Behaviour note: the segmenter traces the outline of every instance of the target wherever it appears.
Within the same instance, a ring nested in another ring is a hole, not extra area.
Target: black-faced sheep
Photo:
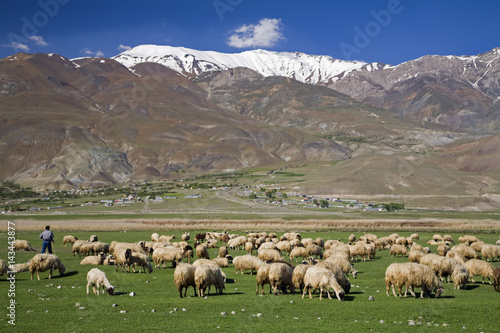
[[[188,242],[190,239],[190,233],[186,232],[181,236],[182,241]]]
[[[195,282],[199,297],[204,297],[206,288],[213,285],[216,290],[216,294],[222,295],[225,287],[225,279],[220,268],[216,265],[205,265],[196,267],[195,274]]]
[[[102,285],[103,290],[103,294],[105,290],[109,295],[113,295],[114,290],[115,286],[112,286],[109,282],[105,273],[97,268],[93,268],[88,272],[87,277],[87,284],[86,291],[89,296],[89,288],[92,284],[93,293],[98,295]],[[97,291],[95,290],[97,286]]]
[[[29,251],[35,251],[27,240],[22,240],[16,239],[13,244],[15,251],[22,251],[20,250]]]
[[[65,271],[65,267],[57,256],[52,254],[36,254],[30,261],[29,270],[31,274],[31,280],[33,280],[34,272],[38,273],[37,274],[38,279],[40,281],[39,272],[43,272],[49,270],[49,279],[53,278],[52,277],[52,271],[57,269],[62,277]]]
[[[478,275],[482,277],[482,282],[484,285],[484,279],[487,278],[490,284],[492,284],[491,280],[489,279],[493,277],[493,267],[491,263],[477,259],[471,259],[464,264],[469,273],[470,282],[474,283],[474,276]]]
[[[329,290],[333,289],[338,300],[341,301],[344,299],[344,292],[335,277],[334,273],[324,267],[312,266],[307,269],[304,278],[304,289],[302,294],[302,298],[306,297],[305,296],[306,290],[308,290],[310,299],[312,296],[312,289],[320,289],[320,300],[322,300],[322,292],[326,290],[329,300],[331,297]]]
[[[244,255],[242,256],[238,256],[233,259],[233,262],[236,272],[237,275],[240,271],[243,275],[245,270],[250,270],[250,275],[252,275],[254,270],[255,271],[257,272],[261,265],[263,265],[265,262],[259,258],[251,255]]]
[[[65,235],[63,238],[63,244],[66,248],[66,244],[74,244],[78,239],[77,237],[70,235]]]
[[[98,240],[98,236],[96,235],[91,235],[89,239],[89,242],[97,242]]]
[[[179,263],[175,269],[174,274],[174,282],[179,292],[179,296],[183,298],[182,291],[185,287],[184,293],[184,297],[186,297],[187,290],[189,286],[192,286],[194,290],[194,296],[197,296],[195,279],[195,275],[196,267],[190,264],[184,263]]]
[[[350,234],[348,238],[349,244],[353,245],[356,241],[357,239],[355,235],[354,234]]]

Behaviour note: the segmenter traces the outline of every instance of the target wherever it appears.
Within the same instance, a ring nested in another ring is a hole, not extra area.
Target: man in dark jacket
[[[43,240],[42,251],[41,253],[44,253],[47,247],[49,253],[52,254],[51,242],[54,242],[53,238],[55,238],[51,230],[50,232],[50,226],[46,226],[44,231],[40,234],[39,238]]]

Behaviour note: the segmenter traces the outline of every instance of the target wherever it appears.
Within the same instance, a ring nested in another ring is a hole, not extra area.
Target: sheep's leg
[[[89,287],[90,283],[91,282],[87,283],[86,290],[87,295],[89,295]]]
[[[258,295],[259,291],[259,283],[257,283],[256,295]]]
[[[38,280],[40,280],[39,272],[38,269],[36,271]]]
[[[329,291],[329,288],[327,288],[326,291],[329,299],[331,300],[332,299],[331,295]]]
[[[312,287],[310,286],[308,286],[309,298],[312,299]]]

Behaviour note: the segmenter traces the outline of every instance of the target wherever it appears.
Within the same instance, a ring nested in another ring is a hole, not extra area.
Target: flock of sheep
[[[71,245],[73,255],[83,256],[80,265],[113,265],[123,273],[139,267],[140,271],[151,273],[154,267],[159,268],[175,267],[174,282],[181,298],[186,296],[188,287],[193,287],[195,297],[205,297],[214,286],[216,294],[222,294],[226,284],[226,275],[222,268],[227,268],[232,263],[237,273],[256,273],[256,294],[265,293],[264,286],[269,285],[270,293],[293,293],[298,289],[304,298],[307,292],[312,299],[312,290],[319,291],[319,300],[325,294],[330,300],[333,295],[341,302],[351,287],[349,277],[356,279],[358,271],[353,268],[353,261],[361,260],[365,261],[375,256],[376,251],[389,250],[391,257],[408,257],[408,262],[390,264],[386,269],[385,278],[387,297],[391,288],[396,297],[395,287],[402,298],[402,287],[405,286],[405,298],[408,292],[415,297],[414,287],[421,288],[420,298],[430,297],[432,292],[438,297],[443,293],[443,281],[449,282],[451,278],[456,289],[465,288],[474,276],[481,276],[483,284],[486,277],[500,293],[500,267],[494,268],[490,261],[500,260],[500,241],[495,244],[486,244],[473,236],[465,235],[460,237],[458,246],[450,235],[435,235],[426,244],[437,245],[437,254],[431,253],[429,248],[418,244],[419,234],[414,234],[409,237],[401,237],[397,234],[381,237],[366,233],[358,239],[351,234],[347,243],[336,240],[304,238],[298,233],[289,232],[279,236],[275,233],[247,233],[243,236],[224,232],[197,233],[192,242],[189,233],[184,233],[179,241],[174,241],[175,236],[152,234],[151,241],[140,241],[136,243],[116,242],[109,244],[99,241],[95,234],[88,240],[80,240],[68,234],[63,240],[64,246]],[[32,280],[36,271],[39,280],[39,272],[49,271],[49,280],[54,270],[58,270],[60,275],[64,274],[66,268],[55,254],[36,254],[29,262],[14,265],[13,273],[30,272]],[[87,275],[87,295],[91,286],[96,295],[101,289],[111,295],[114,290],[105,273],[97,268],[92,268]],[[16,250],[34,251],[28,241],[18,239],[14,245]],[[233,257],[228,253],[234,250],[245,250],[247,254]],[[0,259],[0,276],[8,272],[5,262]],[[209,249],[218,249],[217,257],[210,260]],[[197,260],[191,262],[196,255]]]

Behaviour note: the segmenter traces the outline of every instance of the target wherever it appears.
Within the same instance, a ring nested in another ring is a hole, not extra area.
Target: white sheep
[[[278,250],[270,249],[264,249],[258,251],[258,258],[264,261],[282,261],[284,260],[279,251]]]
[[[452,251],[456,251],[461,252],[464,256],[465,258],[470,259],[478,259],[479,257],[476,251],[466,244],[464,243],[461,244],[456,246],[454,246],[449,250]]]
[[[478,241],[480,242],[474,242],[470,244],[471,245],[469,246],[477,252],[482,252],[482,249],[485,244],[486,246],[486,243],[482,241]]]
[[[271,294],[271,287],[269,277],[269,273],[271,265],[266,263],[263,263],[259,268],[257,271],[256,277],[257,285],[256,295],[258,295],[259,291],[259,287],[261,287],[262,295],[264,295],[264,285],[269,283],[270,287],[270,291],[269,291]]]
[[[408,255],[407,249],[405,245],[395,244],[391,246],[390,251],[390,255],[395,257],[399,254],[403,257]]]
[[[307,269],[304,278],[304,289],[302,294],[302,298],[305,298],[306,289],[309,293],[309,297],[312,298],[312,289],[320,289],[320,300],[322,300],[323,291],[327,290],[326,291],[329,299],[331,299],[330,288],[332,288],[335,293],[338,300],[341,301],[344,299],[344,292],[335,277],[334,273],[324,267],[312,266]]]
[[[246,244],[248,240],[248,237],[246,236],[239,236],[228,240],[228,244],[229,248],[233,250],[239,249],[243,250],[245,246],[245,242]]]
[[[305,274],[308,268],[312,266],[307,263],[302,263],[294,267],[294,269],[292,275],[292,283],[294,284],[295,288],[296,289],[300,289],[300,293],[302,294],[303,293],[304,281]]]
[[[89,242],[94,242],[98,241],[98,239],[97,235],[91,235],[89,239]]]
[[[443,290],[442,285],[434,272],[430,267],[416,263],[393,263],[388,266],[385,276],[386,288],[386,295],[389,296],[389,290],[392,285],[392,290],[395,297],[397,297],[394,286],[397,286],[399,293],[399,297],[402,297],[401,290],[403,285],[406,287],[405,298],[408,291],[415,297],[417,297],[413,291],[413,287],[421,287],[422,291],[420,297],[423,299],[424,295],[429,298],[431,290],[435,290],[435,294],[436,298],[440,297]]]
[[[213,285],[216,289],[216,294],[222,295],[223,291],[225,287],[225,279],[220,268],[215,265],[205,265],[196,267],[195,274],[195,283],[198,290],[198,297],[204,297],[206,288]]]
[[[87,277],[87,284],[86,291],[89,296],[89,288],[92,284],[92,289],[94,293],[98,295],[102,285],[103,290],[103,294],[105,290],[109,295],[113,295],[114,290],[115,286],[112,286],[109,282],[105,273],[97,268],[93,268],[88,272]],[[95,290],[97,286],[97,291]]]
[[[200,258],[210,259],[206,243],[199,244],[201,245],[196,246],[196,255],[199,259]]]
[[[409,262],[413,262],[420,263],[420,259],[425,255],[425,253],[419,250],[411,250],[408,254],[408,258]]]
[[[238,256],[233,259],[233,262],[236,272],[237,275],[240,271],[243,275],[245,270],[250,270],[250,275],[252,275],[254,270],[255,271],[257,272],[261,265],[263,265],[265,262],[259,258],[251,255],[247,254],[248,255]]]
[[[82,260],[80,263],[80,265],[102,265],[105,258],[105,257],[104,253],[99,253],[98,255],[92,256],[88,256],[82,259]]]
[[[469,245],[474,242],[478,242],[479,240],[476,236],[468,235],[464,235],[460,237],[459,236],[458,241],[462,243],[467,243],[467,245]]]
[[[499,245],[485,244],[482,248],[481,253],[484,259],[486,259],[488,261],[493,261],[495,258],[500,259],[500,247]]]
[[[79,254],[79,258],[81,256],[80,249],[83,244],[87,244],[88,242],[88,240],[78,240],[73,243],[72,249],[73,257],[75,254]]]
[[[301,246],[297,246],[292,249],[289,256],[289,260],[292,261],[292,260],[297,261],[297,258],[301,256],[302,260],[306,257],[307,257],[307,252],[306,248]]]
[[[278,288],[284,292],[285,292],[287,287],[288,287],[293,295],[295,288],[292,279],[293,272],[294,266],[288,263],[280,262],[278,263],[272,263],[269,272],[269,279],[271,287],[273,290],[275,295],[277,296]]]
[[[490,278],[493,278],[493,267],[491,263],[477,259],[472,259],[464,263],[464,267],[468,270],[470,282],[474,283],[474,276],[478,275],[482,277],[482,282],[484,285],[484,280],[486,277],[491,285],[492,283]]]
[[[329,261],[320,261],[315,265],[318,267],[322,267],[326,268],[331,271],[332,271],[337,281],[347,295],[349,292],[351,288],[351,285],[345,274],[340,266]]]
[[[353,278],[356,279],[358,271],[354,268],[350,262],[344,258],[337,257],[333,256],[332,256],[324,260],[332,263],[335,265],[339,266],[346,275],[351,274],[352,274]]]
[[[120,266],[123,274],[125,266],[129,269],[129,264],[132,253],[131,249],[120,248],[114,250],[114,255],[113,253],[114,259],[114,264],[116,267],[116,272],[118,272],[118,266]]]
[[[196,267],[190,264],[184,263],[179,263],[175,269],[174,274],[174,282],[181,298],[183,297],[182,292],[183,288],[185,288],[184,297],[186,297],[187,290],[189,286],[193,287],[195,294],[194,296],[197,296],[196,290],[195,275]]]
[[[356,241],[357,239],[355,235],[354,234],[350,234],[348,238],[349,244],[353,245]]]
[[[29,261],[25,263],[20,263],[12,265],[12,266],[9,270],[9,275],[14,274],[16,274],[29,271],[30,261]]]
[[[74,244],[78,239],[77,237],[70,235],[65,235],[63,238],[63,244],[66,248],[66,244]]]
[[[438,255],[443,256],[447,256],[445,255],[449,252],[450,248],[448,245],[444,244],[440,244],[437,249],[437,251]]]
[[[29,270],[31,274],[31,280],[33,280],[35,270],[39,281],[40,279],[39,272],[43,272],[49,270],[49,279],[53,278],[52,277],[52,271],[57,269],[62,277],[65,271],[65,267],[57,256],[52,254],[36,254],[30,261]]]
[[[164,268],[166,268],[166,263],[171,261],[173,268],[178,263],[185,257],[186,253],[186,248],[179,248],[172,246],[166,246],[168,247],[163,247],[155,249],[152,255],[153,262],[154,262],[157,268],[160,268],[160,264]]]
[[[460,289],[461,287],[466,290],[467,286],[467,283],[469,279],[469,273],[467,269],[467,268],[460,264],[457,264],[454,269],[453,273],[452,274],[452,278],[454,285],[454,289]]]
[[[177,237],[174,236],[176,235],[161,235],[158,240],[158,241],[163,242],[170,242]]]
[[[157,233],[152,233],[151,237],[151,241],[156,242],[160,241],[159,240],[159,234]]]
[[[322,248],[314,243],[313,243],[306,245],[306,252],[308,256],[319,258],[323,258],[323,253]]]
[[[362,257],[362,261],[366,261],[366,258],[369,257],[369,254],[364,244],[357,244],[353,245],[349,245],[349,249],[350,253],[351,261],[355,258],[357,262],[358,256],[360,256]]]
[[[15,251],[21,251],[19,250],[30,251],[35,251],[27,240],[24,240],[16,239],[13,244]]]
[[[226,246],[222,246],[219,248],[218,257],[220,258],[224,258],[229,255],[228,250]]]
[[[190,239],[190,234],[189,232],[185,232],[181,237],[182,241],[188,242]]]

